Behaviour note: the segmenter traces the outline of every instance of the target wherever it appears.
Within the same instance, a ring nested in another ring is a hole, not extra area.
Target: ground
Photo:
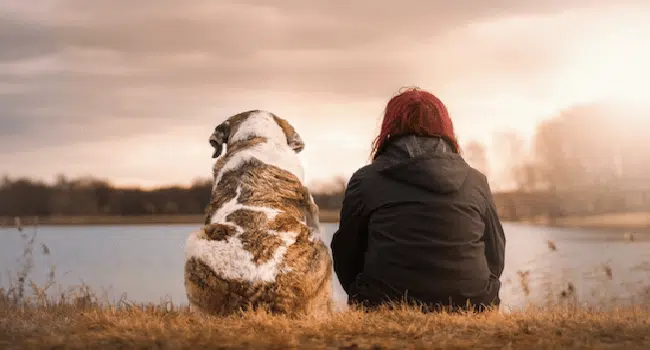
[[[121,311],[114,307],[82,306],[67,304],[58,306],[12,307],[0,307],[0,349],[100,349],[104,348],[141,349],[241,349],[252,348],[285,349],[299,348],[304,349],[492,349],[514,348],[521,349],[553,348],[612,349],[650,349],[650,309],[639,307],[607,312],[561,309],[551,310],[531,310],[508,314],[493,312],[482,315],[423,314],[414,310],[381,311],[367,314],[357,311],[338,312],[321,319],[300,318],[294,319],[271,315],[260,311],[219,318],[194,314],[185,309],[175,310],[169,305],[137,307],[124,304]]]

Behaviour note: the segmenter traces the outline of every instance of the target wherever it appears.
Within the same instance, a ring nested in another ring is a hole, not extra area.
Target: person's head
[[[372,147],[371,158],[375,158],[378,153],[391,138],[404,135],[413,135],[435,137],[439,137],[448,142],[456,153],[461,153],[454,131],[453,124],[446,107],[439,99],[429,92],[415,88],[408,88],[390,100],[385,109],[380,132],[374,141]]]

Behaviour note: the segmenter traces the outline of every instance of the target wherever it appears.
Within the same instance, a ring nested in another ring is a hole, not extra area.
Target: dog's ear
[[[288,144],[294,152],[299,153],[304,149],[305,145],[303,140],[300,135],[296,132],[294,128],[290,123],[283,119],[277,116],[272,114],[273,117],[276,122],[281,128],[286,136]]]
[[[305,144],[301,137],[298,133],[294,131],[295,132],[287,137],[288,145],[295,151],[293,152],[300,153],[303,149],[304,151]]]
[[[210,145],[214,148],[214,152],[211,158],[216,158],[220,156],[223,150],[223,144],[227,144],[229,138],[230,132],[230,122],[231,121],[227,120],[216,127],[214,132],[211,135],[209,139]]]

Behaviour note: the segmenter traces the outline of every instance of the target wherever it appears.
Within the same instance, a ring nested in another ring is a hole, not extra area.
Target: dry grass
[[[169,310],[164,307],[127,307],[122,309],[65,305],[58,306],[19,308],[0,308],[0,349],[82,349],[94,348],[183,349],[235,349],[258,348],[288,349],[292,348],[311,349],[397,349],[522,348],[573,348],[594,349],[599,348],[650,349],[650,314],[647,309],[630,309],[607,312],[564,310],[559,309],[552,311],[535,310],[507,315],[496,312],[480,315],[424,314],[414,310],[381,311],[365,314],[359,311],[340,312],[323,319],[290,319],[261,312],[251,312],[226,318],[217,318],[193,314],[185,310]]]
[[[321,318],[289,318],[271,315],[263,311],[252,311],[225,318],[210,317],[190,312],[187,308],[165,303],[154,305],[135,305],[125,300],[110,303],[94,294],[88,287],[70,288],[54,298],[46,292],[54,284],[55,272],[53,268],[44,286],[37,286],[29,280],[35,250],[39,247],[43,254],[50,254],[49,249],[36,243],[36,231],[31,235],[26,234],[17,222],[25,243],[23,258],[9,289],[0,289],[0,349],[191,349],[237,349],[260,348],[283,349],[404,349],[519,348],[650,349],[650,288],[644,302],[637,306],[600,309],[581,307],[569,297],[573,291],[570,286],[562,292],[564,300],[568,302],[509,313],[494,311],[483,314],[426,314],[405,306],[368,313],[358,310],[336,312]],[[520,276],[522,287],[528,284],[528,272],[522,272]]]

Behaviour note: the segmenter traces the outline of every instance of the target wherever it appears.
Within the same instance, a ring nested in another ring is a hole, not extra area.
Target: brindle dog
[[[328,249],[320,237],[319,228],[318,207],[303,182],[303,169],[297,154],[304,149],[304,141],[287,121],[265,111],[249,111],[232,116],[216,127],[209,140],[215,151],[212,158],[218,158],[214,167],[214,185],[203,228],[191,234],[185,247],[185,289],[192,306],[208,314],[225,315],[252,308],[264,308],[271,312],[291,315],[327,313],[331,310],[332,262]]]

